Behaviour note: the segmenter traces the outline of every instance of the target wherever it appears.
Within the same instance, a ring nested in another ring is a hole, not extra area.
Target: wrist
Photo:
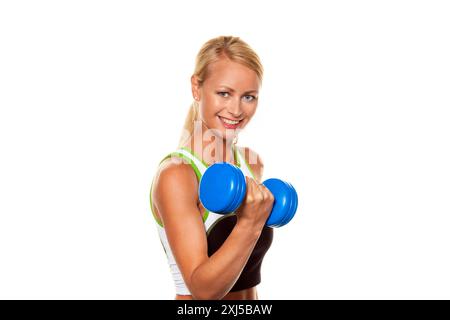
[[[263,229],[264,225],[255,224],[254,222],[247,219],[238,219],[236,224],[236,228],[237,228],[246,234],[254,236],[255,238],[259,238]]]

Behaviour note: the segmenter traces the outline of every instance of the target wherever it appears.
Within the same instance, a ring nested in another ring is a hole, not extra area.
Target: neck
[[[194,133],[188,140],[185,145],[204,161],[208,166],[218,162],[226,162],[235,164],[233,140],[221,136],[217,130],[211,130],[202,122],[194,131]]]

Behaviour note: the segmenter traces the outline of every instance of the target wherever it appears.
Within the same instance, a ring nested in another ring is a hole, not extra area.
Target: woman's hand
[[[235,212],[238,219],[238,224],[245,225],[254,229],[254,230],[261,231],[271,212],[274,201],[274,197],[270,190],[262,184],[258,184],[253,178],[246,176],[246,194],[242,204]]]

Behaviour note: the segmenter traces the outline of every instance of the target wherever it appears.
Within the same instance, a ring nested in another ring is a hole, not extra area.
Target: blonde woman
[[[182,136],[177,150],[164,158],[159,165],[150,190],[150,206],[156,222],[162,244],[167,257],[176,288],[176,299],[258,299],[257,286],[261,281],[261,263],[272,242],[273,229],[264,226],[272,208],[274,199],[270,191],[262,184],[263,163],[259,155],[248,147],[238,147],[236,143],[239,131],[246,127],[256,112],[263,73],[263,69],[258,56],[247,43],[237,37],[221,36],[205,42],[197,55],[195,70],[191,78],[193,101],[188,114]],[[243,203],[232,215],[220,215],[206,210],[199,201],[198,192],[200,178],[208,166],[221,160],[239,166],[246,177],[247,190]]]

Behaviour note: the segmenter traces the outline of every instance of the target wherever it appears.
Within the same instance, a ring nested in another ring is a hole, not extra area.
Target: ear
[[[193,98],[197,101],[198,101],[201,99],[200,90],[200,85],[198,79],[199,78],[195,75],[192,75],[191,78],[191,86]]]

